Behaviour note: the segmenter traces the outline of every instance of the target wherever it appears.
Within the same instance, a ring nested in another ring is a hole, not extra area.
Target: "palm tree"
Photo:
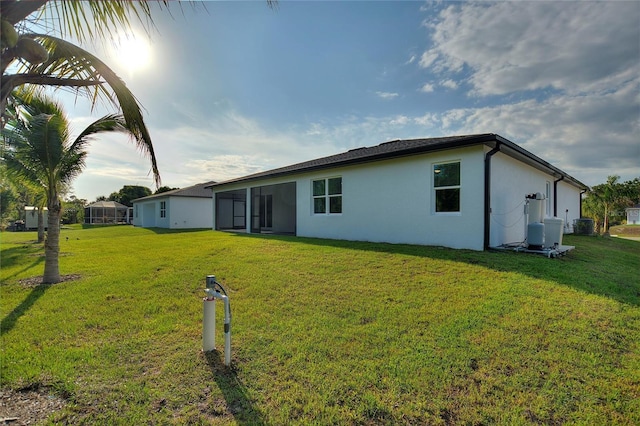
[[[131,19],[138,20],[147,30],[153,26],[150,6],[147,2],[129,1],[54,1],[44,0],[26,1],[4,0],[0,3],[0,14],[2,21],[2,37],[0,65],[2,72],[0,87],[0,108],[3,128],[12,115],[7,112],[7,105],[15,88],[24,86],[32,92],[34,87],[48,86],[69,87],[87,95],[95,103],[99,99],[108,101],[120,110],[128,128],[142,152],[149,156],[156,186],[160,186],[160,177],[150,136],[145,124],[138,101],[118,76],[107,65],[94,55],[77,46],[51,34],[54,30],[63,37],[71,34],[80,41],[102,39],[112,36],[120,29],[131,30]],[[44,28],[44,34],[31,32],[31,28]],[[57,28],[46,26],[50,21],[61,26]],[[158,3],[167,5],[166,1]]]
[[[19,102],[15,117],[9,121],[3,130],[4,148],[3,159],[10,177],[40,188],[46,195],[46,202],[48,210],[48,232],[45,244],[45,263],[43,283],[55,283],[61,280],[58,260],[61,211],[61,192],[84,169],[87,153],[85,149],[93,136],[99,133],[116,131],[127,133],[135,140],[140,136],[130,129],[122,114],[106,115],[85,128],[72,142],[70,138],[69,123],[60,105],[44,95],[35,95],[27,101],[20,93],[14,96]]]

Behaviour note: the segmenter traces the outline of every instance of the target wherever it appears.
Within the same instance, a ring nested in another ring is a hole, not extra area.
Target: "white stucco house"
[[[149,228],[154,227],[173,229],[213,228],[212,217],[213,211],[212,192],[207,187],[215,182],[207,182],[184,188],[173,190],[133,200],[133,226]]]
[[[525,198],[528,194],[541,193],[546,197],[544,216],[558,217],[570,224],[581,215],[581,195],[588,187],[561,170],[496,133],[460,136],[391,141],[297,164],[209,185],[214,195],[213,224],[215,230],[232,230],[250,233],[276,233],[310,237],[380,242],[432,245],[479,250],[525,240],[526,232]]]

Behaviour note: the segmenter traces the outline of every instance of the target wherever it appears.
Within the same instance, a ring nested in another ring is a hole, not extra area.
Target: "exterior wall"
[[[640,224],[640,208],[627,208],[626,210],[627,224],[629,225],[633,224],[635,225]]]
[[[479,250],[483,250],[483,239],[484,155],[482,146],[473,147],[375,162],[256,182],[250,182],[251,187],[295,181],[297,203],[296,232],[298,236],[364,241],[434,245]],[[460,160],[461,166],[461,204],[459,213],[436,213],[433,198],[433,164]],[[318,215],[312,213],[312,181],[318,179],[342,176],[342,214]],[[246,188],[247,182],[221,187],[220,192]],[[250,212],[250,207],[248,202],[246,211]]]
[[[29,206],[25,206],[24,210],[25,212],[25,229],[29,230],[38,228],[38,212],[36,207]],[[44,206],[43,213],[43,221],[45,228],[47,228],[48,220],[48,209]]]
[[[134,205],[133,225],[139,227],[151,228],[152,227],[157,227],[157,220],[159,217],[159,202],[155,199],[148,201],[135,202]]]
[[[165,198],[156,198],[146,201],[142,201],[134,203],[134,212],[133,225],[147,228],[154,227],[176,229],[211,228],[213,213],[212,200],[208,198],[184,197],[167,197]],[[162,201],[166,202],[166,217],[160,217],[160,204]],[[136,216],[136,206],[138,210]]]
[[[491,210],[490,233],[490,246],[495,247],[508,243],[524,242],[526,236],[525,195],[539,192],[550,198],[545,200],[544,217],[553,216],[554,208],[554,177],[525,164],[499,152],[492,157],[491,164]],[[557,185],[557,211],[558,217],[564,220],[568,218],[569,226],[580,214],[580,190],[565,182],[559,181]]]
[[[167,216],[168,226],[173,229],[213,228],[213,207],[212,200],[208,198],[182,197],[171,197],[167,202]]]
[[[573,221],[580,218],[581,190],[565,182],[561,181],[557,183],[557,188],[558,194],[557,199],[558,203],[557,208],[557,216],[565,221],[564,226],[564,233],[573,233]]]
[[[370,163],[341,169],[325,170],[306,176],[298,181],[298,235],[316,237],[381,242],[431,245],[483,250],[483,152],[481,146],[464,149],[453,150]],[[461,192],[459,213],[435,213],[432,171],[435,163],[461,161]],[[343,195],[343,212],[339,215],[312,215],[311,181],[315,179],[342,175]]]

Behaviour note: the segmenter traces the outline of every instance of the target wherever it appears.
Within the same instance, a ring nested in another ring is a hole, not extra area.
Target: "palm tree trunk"
[[[54,200],[50,201],[48,207],[48,228],[47,237],[45,243],[45,263],[43,281],[41,281],[45,284],[57,283],[61,281],[59,269],[59,246],[60,226],[61,206],[59,201],[56,196]]]
[[[44,210],[42,206],[38,206],[40,207],[37,207],[37,216],[38,214],[37,221],[38,226],[37,233],[37,242],[39,243],[43,243],[44,241],[44,228],[45,230],[44,221]]]

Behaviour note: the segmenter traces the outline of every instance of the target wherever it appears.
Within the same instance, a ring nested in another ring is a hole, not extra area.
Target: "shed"
[[[637,204],[632,207],[627,208],[625,209],[627,220],[627,224],[640,224],[640,204]]]
[[[567,224],[580,217],[581,195],[588,187],[570,175],[512,142],[496,134],[477,134],[471,135],[390,141],[379,144],[209,185],[214,195],[213,225],[216,230],[232,230],[250,233],[275,233],[322,238],[431,245],[480,250],[526,240],[527,224],[527,195],[541,193],[546,200],[542,214],[546,217],[560,217]],[[565,225],[564,231],[571,232],[570,225]]]
[[[38,207],[30,206],[24,206],[25,216],[25,221],[24,226],[25,230],[36,230],[38,227]],[[48,223],[48,211],[47,207],[43,207],[43,220],[44,228],[47,229]]]

